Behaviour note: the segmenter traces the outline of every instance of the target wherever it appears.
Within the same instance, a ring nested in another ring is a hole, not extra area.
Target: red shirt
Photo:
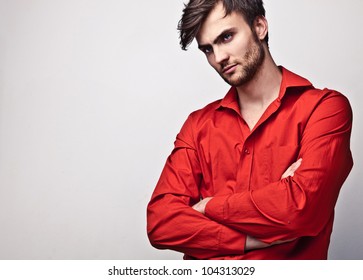
[[[184,253],[186,259],[326,259],[334,217],[334,209],[340,189],[351,169],[353,164],[350,148],[350,138],[352,123],[352,114],[348,99],[336,91],[315,89],[310,82],[281,67],[282,71],[282,81],[278,98],[268,107],[251,132],[241,115],[236,90],[233,86],[223,99],[212,103],[190,115],[177,136],[174,149],[168,158],[160,178],[148,206],[147,225],[148,234],[151,244],[157,248],[177,250]],[[244,251],[246,234],[268,243],[280,240],[296,240],[262,249],[248,251]],[[303,159],[301,165],[292,177],[280,179],[285,170],[299,158]],[[205,216],[190,207],[204,197],[214,197],[207,203]]]

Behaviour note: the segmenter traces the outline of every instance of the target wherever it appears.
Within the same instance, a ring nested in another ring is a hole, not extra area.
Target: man
[[[268,26],[262,0],[191,0],[185,7],[179,26],[182,49],[186,49],[194,38],[210,64],[231,87],[226,96],[191,114],[186,121],[176,139],[174,149],[168,159],[148,206],[148,234],[151,244],[157,248],[184,252],[184,259],[326,259],[334,217],[334,209],[340,189],[353,165],[350,149],[352,114],[348,100],[337,91],[315,89],[309,81],[275,64],[268,49]]]

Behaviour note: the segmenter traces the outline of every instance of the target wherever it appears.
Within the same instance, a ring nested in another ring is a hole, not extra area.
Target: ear
[[[261,16],[258,16],[254,21],[254,28],[257,36],[262,42],[266,36],[268,32],[268,23],[265,17]]]

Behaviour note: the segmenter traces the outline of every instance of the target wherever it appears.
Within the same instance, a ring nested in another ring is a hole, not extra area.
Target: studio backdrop
[[[186,53],[179,48],[176,26],[183,10],[183,0],[125,1],[107,0],[0,0],[0,259],[181,259],[181,253],[156,250],[150,246],[146,233],[146,207],[177,133],[190,112],[224,96],[228,87],[208,64],[194,42]],[[336,216],[329,254],[329,259],[363,259],[362,181],[363,157],[359,144],[363,142],[362,109],[363,38],[361,30],[363,23],[363,2],[359,0],[336,1],[328,0],[264,0],[269,24],[270,49],[276,63],[309,79],[317,88],[329,87],[344,93],[350,100],[354,115],[354,122],[351,146],[355,165],[341,192],[336,208]]]

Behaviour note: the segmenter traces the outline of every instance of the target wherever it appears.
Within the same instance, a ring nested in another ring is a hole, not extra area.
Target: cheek
[[[218,68],[218,64],[216,63],[213,55],[211,55],[207,57],[207,60],[210,65],[215,69],[217,70]]]
[[[234,57],[243,57],[246,52],[248,49],[248,47],[244,45],[237,45],[239,46],[235,46],[234,48],[230,50]]]
[[[244,54],[250,47],[253,43],[252,37],[247,40],[240,37],[234,41],[234,44],[229,45],[229,52],[235,56],[240,56]]]

